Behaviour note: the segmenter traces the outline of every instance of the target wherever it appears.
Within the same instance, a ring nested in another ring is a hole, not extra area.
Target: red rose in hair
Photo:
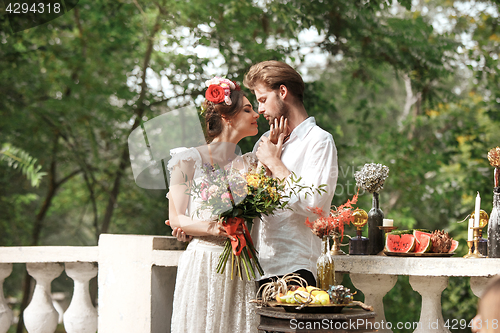
[[[221,87],[217,85],[210,85],[207,90],[205,95],[206,99],[216,104],[223,102],[225,98],[224,89]]]

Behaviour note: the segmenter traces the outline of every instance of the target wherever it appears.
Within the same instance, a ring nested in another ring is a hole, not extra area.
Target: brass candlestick
[[[339,247],[349,245],[347,244],[341,244],[339,237],[339,233],[335,231],[333,233],[333,247],[330,251],[331,254],[334,255],[343,255],[347,254]]]
[[[468,241],[467,243],[469,247],[469,253],[463,257],[466,258],[486,258],[486,256],[485,256],[480,253],[478,248],[479,234],[482,227],[472,227],[473,231],[473,239],[474,237],[473,243],[472,241]],[[472,252],[472,243],[474,244],[474,252]]]
[[[462,257],[467,258],[471,258],[474,256],[472,256],[473,254],[472,249],[474,242],[472,241],[467,241],[468,249],[468,253]]]

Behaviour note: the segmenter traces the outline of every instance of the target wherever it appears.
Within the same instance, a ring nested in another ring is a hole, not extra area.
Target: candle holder
[[[479,227],[474,227],[470,228],[473,229],[473,233],[474,241],[468,241],[467,243],[469,247],[469,253],[463,257],[466,258],[486,258],[486,256],[485,256],[480,253],[478,248],[479,234],[482,228],[481,226]],[[472,242],[474,246],[474,250],[472,253]]]
[[[473,256],[473,252],[472,248],[474,243],[473,241],[467,241],[468,249],[468,253],[462,257],[467,258],[472,258]]]
[[[394,230],[398,229],[398,227],[392,226],[379,226],[378,228],[382,230],[383,230],[384,234],[384,236],[389,232],[393,231]]]
[[[341,251],[341,246],[345,246],[349,244],[341,244],[341,243],[338,232],[333,232],[333,247],[330,251],[330,254],[333,255],[346,255],[346,254],[342,249]]]

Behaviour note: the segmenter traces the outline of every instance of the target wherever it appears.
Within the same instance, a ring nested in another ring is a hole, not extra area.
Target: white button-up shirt
[[[316,262],[321,252],[321,239],[313,234],[310,228],[304,224],[307,217],[313,220],[317,218],[308,208],[319,207],[328,213],[334,195],[338,175],[337,152],[332,135],[317,126],[314,117],[309,117],[295,128],[290,135],[289,140],[284,144],[281,159],[285,166],[298,177],[302,177],[300,184],[308,186],[312,185],[316,187],[322,184],[326,184],[326,193],[320,195],[315,193],[306,197],[304,191],[292,197],[290,202],[292,210],[280,210],[269,216],[263,216],[261,220],[255,218],[252,235],[264,273],[262,279],[278,275],[282,275],[302,269],[310,270],[316,277]],[[254,146],[254,152],[257,150],[260,140]],[[263,134],[268,136],[269,132]]]

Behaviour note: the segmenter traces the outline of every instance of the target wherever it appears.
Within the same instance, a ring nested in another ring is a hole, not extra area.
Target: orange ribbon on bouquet
[[[223,220],[222,224],[226,233],[236,239],[231,241],[233,252],[236,256],[240,256],[242,250],[247,244],[246,238],[252,243],[249,231],[247,227],[243,218],[239,217],[230,217]],[[241,226],[243,230],[243,234],[236,234],[236,232],[240,227]]]

